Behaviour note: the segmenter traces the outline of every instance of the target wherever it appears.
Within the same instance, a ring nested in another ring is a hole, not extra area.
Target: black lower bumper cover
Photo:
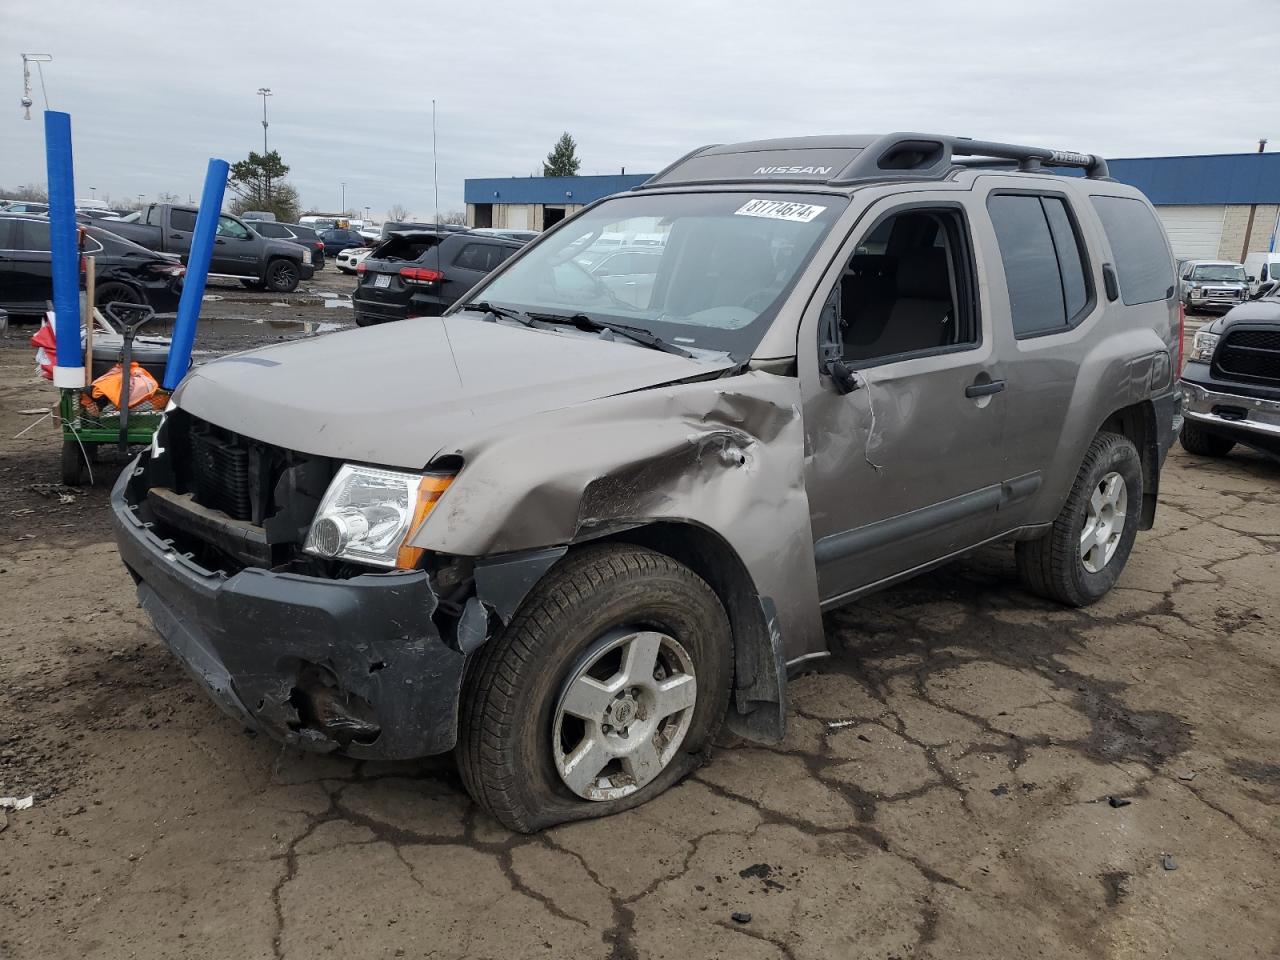
[[[431,619],[437,600],[425,571],[364,575],[346,580],[331,580],[249,568],[230,576],[206,570],[179,554],[142,522],[129,502],[128,489],[138,465],[127,467],[111,493],[112,518],[120,554],[137,582],[138,598],[169,648],[227,714],[283,742],[316,752],[340,751],[353,757],[400,759],[447,752],[456,742],[458,702],[465,657],[442,641]],[[320,672],[337,684],[329,691],[339,699],[355,697],[367,705],[380,732],[372,742],[341,742],[299,716],[297,686]]]

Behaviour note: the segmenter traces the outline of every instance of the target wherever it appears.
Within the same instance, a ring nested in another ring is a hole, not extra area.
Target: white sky
[[[976,0],[772,0],[692,0],[607,3],[568,0],[410,3],[397,0],[197,3],[191,0],[0,0],[0,188],[45,181],[39,83],[31,122],[22,121],[20,52],[51,53],[45,73],[51,107],[72,113],[77,195],[198,195],[208,157],[236,160],[262,145],[260,85],[270,87],[270,134],[307,206],[336,210],[345,179],[347,204],[381,219],[390,203],[403,203],[418,217],[432,214],[431,99],[438,101],[440,207],[460,209],[464,177],[529,175],[565,129],[577,138],[583,173],[652,172],[696,145],[773,136],[923,130],[1120,156],[1251,151],[1264,135],[1280,150],[1280,126],[1269,89],[1280,49],[1280,6],[1273,0],[1129,0],[1005,3]]]

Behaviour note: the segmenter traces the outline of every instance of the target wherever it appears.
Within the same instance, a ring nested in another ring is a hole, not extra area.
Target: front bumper
[[[111,495],[113,525],[121,557],[137,583],[138,599],[171,651],[227,714],[289,745],[321,753],[338,750],[352,757],[402,759],[446,752],[456,743],[458,703],[465,657],[442,641],[432,619],[438,601],[425,571],[363,575],[342,581],[248,568],[232,575],[204,569],[160,539],[138,515],[129,493],[146,453],[123,472]],[[349,720],[355,713],[362,722],[353,740]]]
[[[1183,412],[1185,419],[1243,443],[1274,451],[1280,451],[1280,396],[1274,399],[1225,391],[1221,385],[1209,386],[1184,378],[1180,382],[1183,398]]]
[[[1225,311],[1247,301],[1247,293],[1239,296],[1198,296],[1188,295],[1185,299],[1186,306],[1194,310],[1220,310]]]

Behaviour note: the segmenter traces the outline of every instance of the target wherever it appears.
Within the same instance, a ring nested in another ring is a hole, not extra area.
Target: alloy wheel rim
[[[553,760],[562,782],[579,797],[595,802],[619,799],[644,788],[670,764],[689,730],[697,697],[697,683],[692,659],[677,639],[659,631],[623,627],[608,633],[591,645],[565,679],[556,705],[552,733]]]
[[[1114,556],[1124,531],[1128,502],[1127,487],[1123,477],[1117,472],[1113,471],[1106,474],[1094,487],[1089,498],[1085,519],[1079,542],[1081,561],[1088,572],[1097,573],[1104,569]]]

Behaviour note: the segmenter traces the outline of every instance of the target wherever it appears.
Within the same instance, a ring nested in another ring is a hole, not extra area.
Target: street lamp
[[[345,182],[341,182],[341,200],[340,213],[345,213],[346,208],[345,201]]]
[[[366,205],[364,208],[366,223],[369,219],[370,206]]]
[[[262,121],[264,140],[264,157],[268,152],[268,142],[267,135],[268,131],[267,108],[267,98],[273,95],[270,88],[260,87],[256,93],[263,98],[263,117]]]
[[[91,195],[91,199],[96,199],[96,187],[90,186]]]

